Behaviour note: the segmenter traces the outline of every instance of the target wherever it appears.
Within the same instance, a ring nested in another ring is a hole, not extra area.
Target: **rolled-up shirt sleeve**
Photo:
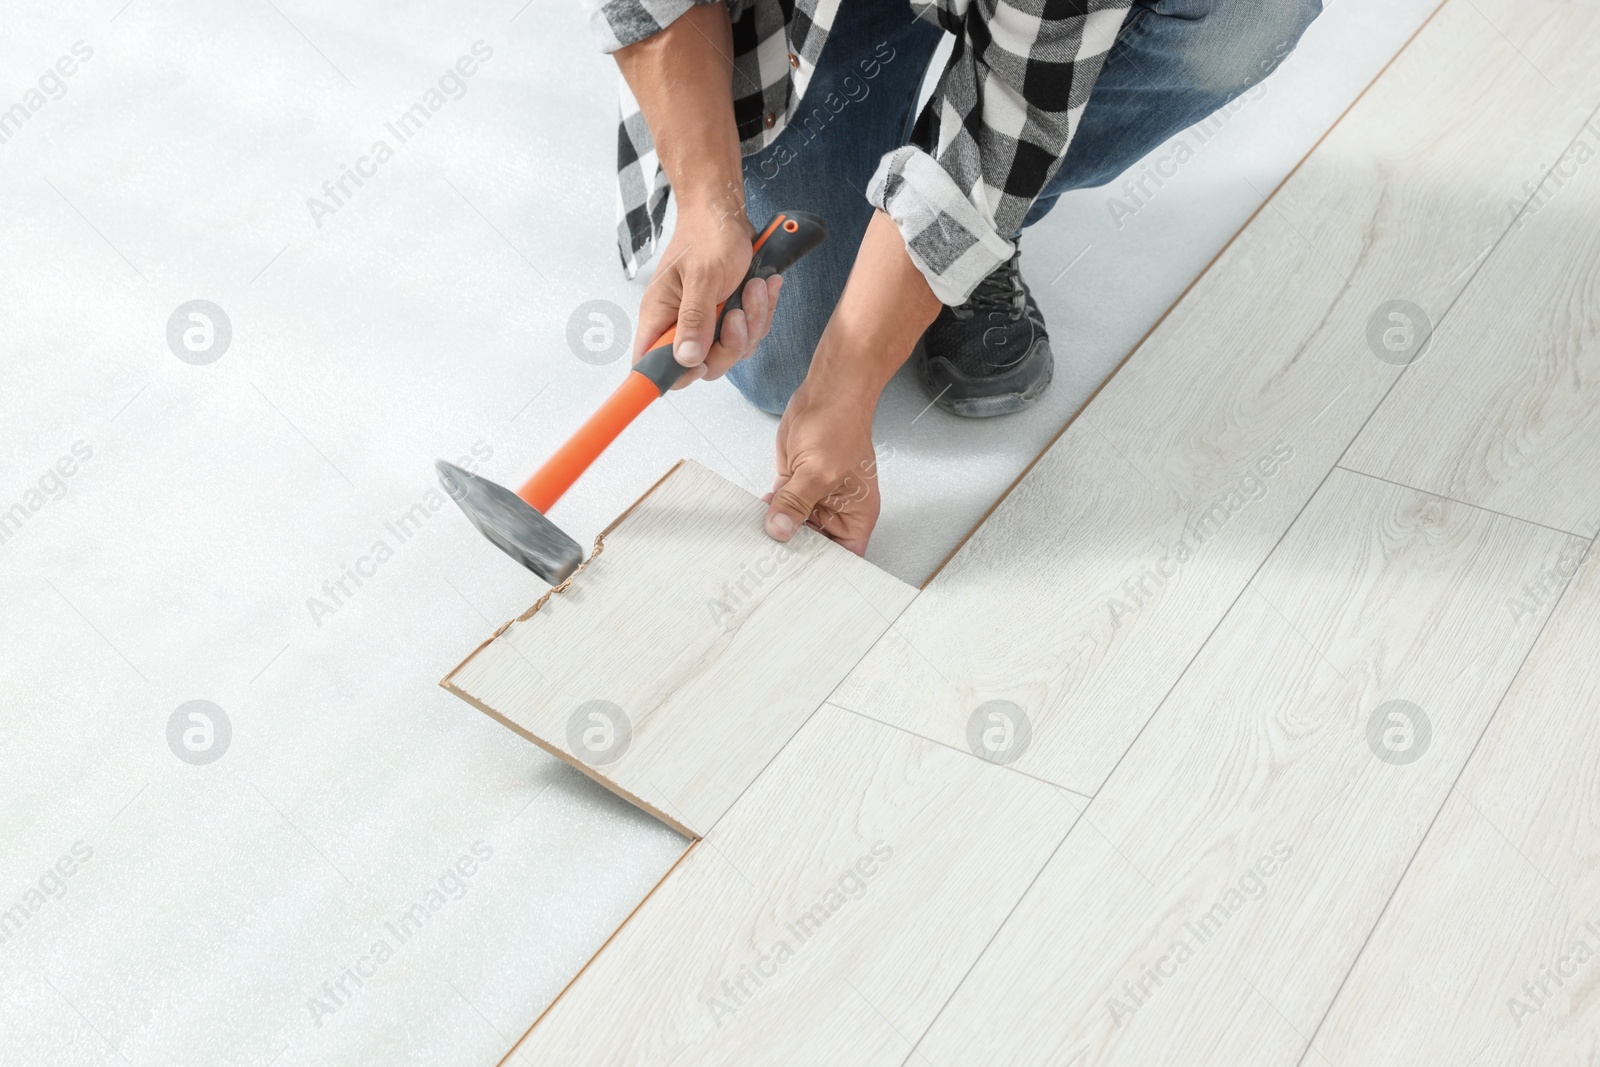
[[[698,3],[715,3],[723,0],[583,0],[583,7],[603,53],[610,53],[649,37],[668,26]]]
[[[1129,7],[1128,0],[969,0],[940,6],[912,4],[923,17],[934,17],[956,37],[955,48],[933,95],[917,119],[910,143],[884,156],[868,188],[868,199],[894,219],[913,261],[942,303],[961,304],[982,279],[1014,253],[1013,236],[1065,155],[1093,87]]]

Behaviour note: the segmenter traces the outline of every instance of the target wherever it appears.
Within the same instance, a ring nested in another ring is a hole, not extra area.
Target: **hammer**
[[[441,485],[475,526],[493,544],[554,587],[575,573],[583,558],[581,546],[546,517],[546,512],[634,419],[678,381],[685,369],[673,356],[676,326],[669,328],[634,365],[624,382],[516,493],[441,459],[435,463]],[[718,306],[715,337],[720,337],[722,321],[728,311],[740,307],[743,288],[753,278],[768,278],[789,268],[826,238],[826,229],[819,216],[797,211],[778,213],[755,240],[750,268],[730,297]]]

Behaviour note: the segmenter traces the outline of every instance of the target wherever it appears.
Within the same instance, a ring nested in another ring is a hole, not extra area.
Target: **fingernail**
[[[702,344],[695,340],[685,340],[675,346],[675,358],[683,366],[694,366],[703,361],[705,354]]]
[[[787,541],[794,532],[796,525],[792,517],[782,512],[772,512],[766,520],[766,528],[769,535],[779,540]]]

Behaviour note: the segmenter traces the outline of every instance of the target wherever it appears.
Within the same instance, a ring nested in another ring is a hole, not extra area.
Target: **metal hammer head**
[[[582,562],[583,554],[579,545],[542,514],[506,488],[440,459],[435,465],[442,487],[486,538],[525,567],[553,586],[569,578]]]

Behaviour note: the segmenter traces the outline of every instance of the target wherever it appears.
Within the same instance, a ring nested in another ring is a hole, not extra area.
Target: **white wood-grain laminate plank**
[[[807,528],[786,545],[771,540],[761,527],[766,506],[747,492],[691,461],[677,466],[601,536],[599,548],[576,574],[485,643],[443,681],[445,687],[689,835],[702,837],[917,592]]]
[[[1334,1063],[1400,1067],[1423,1063],[1519,1067],[1595,1063],[1600,1049],[1600,707],[1600,557],[1590,556],[1568,588],[1342,989],[1315,1042],[1320,1053]],[[1575,547],[1568,560],[1579,561],[1583,549]]]
[[[1401,372],[1369,347],[1368,328],[1391,301],[1405,298],[1441,318],[1512,221],[1508,202],[1565,147],[1600,100],[1600,10],[1591,5],[1451,0],[1335,128],[1149,339],[999,505],[830,698],[843,706],[949,744],[965,745],[973,713],[993,699],[1014,703],[1030,720],[1031,739],[1012,766],[1081,792],[1093,793]]]
[[[1547,603],[1532,617],[1511,612],[1506,601],[1558,560],[1567,540],[1554,531],[1336,469],[1211,638],[907,1062],[945,1067],[971,1063],[1245,1067],[1295,1064],[1538,631]],[[1423,710],[1431,730],[1412,712],[1396,718],[1395,700]]]
[[[1600,516],[1600,161],[1600,114],[1593,114],[1517,223],[1470,284],[1458,308],[1440,326],[1352,446],[1344,464],[1358,470],[1586,536],[1593,536]]]
[[[530,1031],[506,1062],[620,1067],[777,1064],[898,1065],[1070,827],[1081,802],[1060,789],[824,704],[733,808],[690,853]]]

